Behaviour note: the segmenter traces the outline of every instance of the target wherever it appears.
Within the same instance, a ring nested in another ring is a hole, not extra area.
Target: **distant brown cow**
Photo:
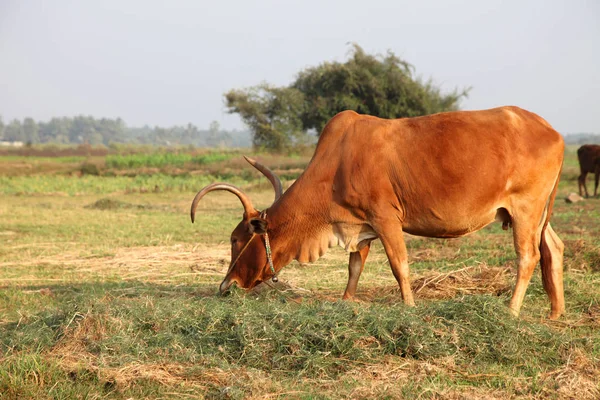
[[[212,190],[228,190],[240,199],[244,208],[243,218],[231,235],[231,263],[219,290],[224,293],[234,284],[249,289],[266,280],[275,278],[277,273],[294,259],[303,262],[316,261],[331,245],[341,245],[350,253],[349,276],[344,298],[353,298],[372,242],[377,237],[382,243],[405,304],[415,305],[409,279],[408,257],[403,233],[440,238],[460,237],[476,231],[496,220],[513,227],[513,237],[518,260],[516,285],[510,304],[511,312],[518,314],[536,264],[541,261],[542,282],[551,304],[550,318],[558,318],[564,311],[563,280],[563,244],[549,223],[563,162],[564,142],[560,134],[538,115],[516,107],[502,107],[489,110],[450,112],[421,117],[388,120],[345,111],[332,118],[322,132],[313,157],[304,172],[284,194],[278,176],[252,159],[247,160],[271,181],[275,190],[275,202],[263,212],[255,209],[249,197],[240,189],[224,182],[207,186],[196,195],[191,206],[192,222],[200,199]]]
[[[594,173],[595,175],[594,198],[597,194],[597,189],[599,184],[600,174],[600,145],[587,144],[580,147],[577,151],[581,174],[578,179],[579,189],[579,193],[582,197],[583,195],[582,187],[585,192],[585,197],[589,197],[588,191],[586,185],[586,178],[588,173]]]

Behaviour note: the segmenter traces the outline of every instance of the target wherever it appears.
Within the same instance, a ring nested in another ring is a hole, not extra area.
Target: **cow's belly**
[[[496,220],[501,220],[498,216],[498,208],[494,208],[483,212],[474,212],[463,215],[452,214],[454,215],[422,215],[417,218],[407,220],[403,225],[403,231],[413,235],[428,237],[443,238],[452,238],[464,236],[479,230]]]
[[[358,224],[336,223],[333,226],[333,235],[329,246],[337,244],[349,252],[357,252],[360,248],[361,242],[365,241],[372,240],[378,237],[377,235],[370,225],[366,224]]]

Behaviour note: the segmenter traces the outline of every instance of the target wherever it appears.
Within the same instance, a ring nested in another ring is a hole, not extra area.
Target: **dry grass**
[[[430,274],[412,281],[411,285],[416,296],[415,297],[429,299],[454,298],[458,295],[473,294],[489,294],[498,295],[505,294],[511,291],[511,284],[514,279],[514,271],[509,267],[490,267],[484,264],[476,266],[466,267],[458,270],[445,273]]]
[[[9,262],[0,263],[0,267],[9,268],[13,267],[42,266],[55,269],[68,267],[69,274],[64,274],[59,278],[38,278],[33,270],[30,275],[22,274],[18,277],[12,278],[0,277],[0,286],[10,285],[25,286],[37,282],[59,281],[70,282],[93,278],[100,279],[110,278],[131,281],[138,280],[157,283],[170,283],[177,282],[184,278],[195,277],[205,275],[209,276],[222,277],[226,271],[226,260],[229,256],[226,246],[178,245],[168,246],[119,248],[108,256],[82,255],[80,250],[65,251],[51,256],[34,257],[27,261]]]
[[[574,349],[568,356],[566,364],[560,368],[543,374],[542,381],[550,383],[555,383],[558,387],[556,392],[563,398],[592,399],[600,399],[600,388],[598,384],[600,381],[600,364],[596,361],[590,359],[589,355],[585,354],[578,349]]]
[[[77,375],[79,371],[84,370],[93,373],[101,381],[115,386],[120,390],[128,388],[134,383],[141,379],[145,379],[169,386],[185,385],[192,388],[201,390],[205,389],[208,376],[220,384],[225,373],[219,374],[209,371],[204,371],[202,376],[196,376],[191,379],[184,373],[192,366],[179,363],[152,363],[134,362],[116,367],[110,366],[111,362],[110,357],[95,355],[86,350],[89,341],[98,341],[104,338],[108,333],[102,323],[90,315],[82,315],[74,328],[66,327],[65,334],[49,353],[49,357],[56,359],[61,368],[71,375]]]

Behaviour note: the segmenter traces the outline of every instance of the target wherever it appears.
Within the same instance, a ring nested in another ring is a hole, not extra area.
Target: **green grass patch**
[[[83,156],[71,156],[49,157],[28,156],[8,155],[0,155],[0,162],[14,162],[33,163],[31,164],[40,163],[80,163],[85,161],[89,157]]]
[[[203,165],[229,160],[236,155],[232,153],[224,153],[212,152],[200,155],[196,155],[189,153],[183,153],[161,152],[163,153],[138,154],[120,155],[122,154],[108,155],[105,159],[106,168],[119,169],[131,169],[148,167],[159,168],[169,166],[182,168],[185,164],[191,163]]]
[[[224,153],[208,153],[201,155],[195,156],[192,158],[192,162],[203,165],[226,161],[237,155],[238,154]]]
[[[223,177],[208,175],[177,175],[156,174],[152,175],[120,176],[104,176],[86,175],[78,177],[63,175],[49,176],[45,175],[23,176],[0,176],[0,194],[8,195],[51,194],[61,193],[69,195],[104,194],[119,192],[159,192],[163,191],[176,192],[188,192],[197,191],[209,184],[216,181],[227,180],[234,184],[243,184],[247,181],[232,177]]]
[[[85,206],[85,208],[100,210],[107,210],[130,209],[150,209],[154,206],[138,204],[133,204],[113,199],[107,198],[102,198],[89,205]]]

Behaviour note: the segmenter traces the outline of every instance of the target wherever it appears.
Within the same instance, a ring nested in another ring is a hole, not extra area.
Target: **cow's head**
[[[196,207],[204,195],[215,190],[226,190],[236,195],[240,200],[244,208],[243,218],[231,234],[231,259],[228,271],[220,287],[220,292],[224,294],[234,283],[243,288],[249,289],[268,279],[273,278],[274,274],[268,263],[266,241],[268,237],[268,224],[266,214],[255,209],[249,197],[237,187],[226,183],[215,183],[207,186],[197,193],[191,205],[191,219],[194,223]],[[248,162],[267,177],[274,187],[276,202],[283,192],[280,180],[270,169],[249,158],[245,157]]]

